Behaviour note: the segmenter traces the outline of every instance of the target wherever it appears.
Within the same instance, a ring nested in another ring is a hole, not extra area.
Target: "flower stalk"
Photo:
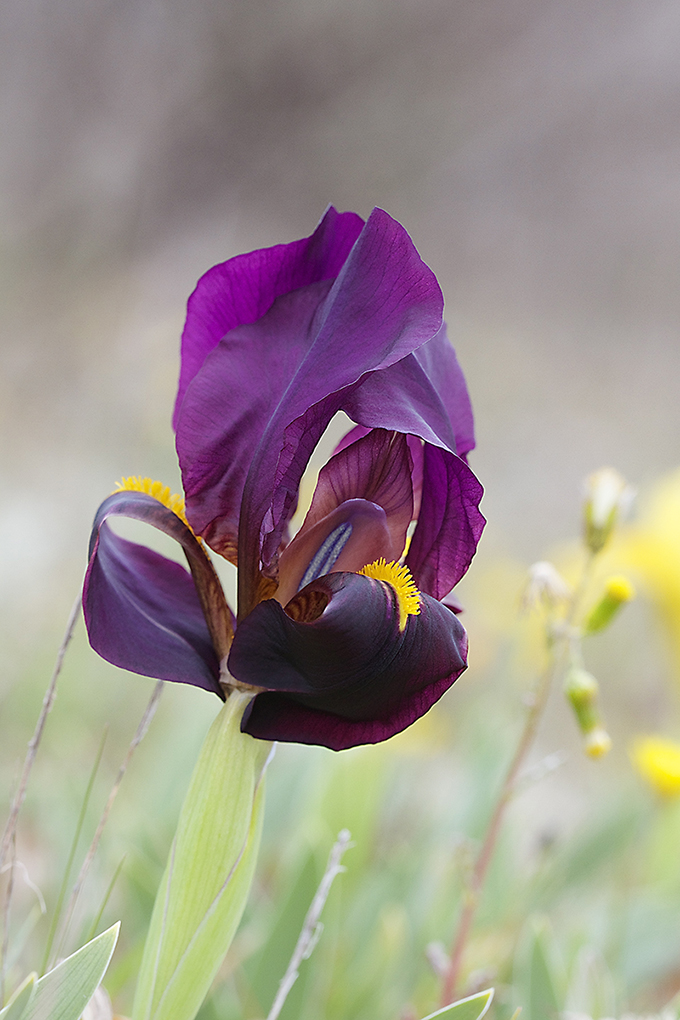
[[[595,561],[611,533],[611,526],[606,535],[595,543],[585,539],[586,557],[579,579],[570,597],[566,588],[560,588],[560,597],[566,604],[566,613],[560,621],[555,618],[556,600],[543,598],[547,611],[546,627],[549,661],[529,700],[529,707],[517,746],[506,773],[471,874],[462,910],[442,982],[441,1006],[448,1004],[457,992],[464,954],[507,807],[516,792],[521,768],[533,744],[551,689],[565,673],[574,680],[570,687],[567,681],[566,692],[585,735],[585,750],[590,757],[597,758],[609,751],[611,742],[600,721],[595,705],[598,684],[581,667],[580,639],[582,629],[575,626],[584,596],[590,582]],[[585,517],[587,522],[592,515],[586,502]],[[609,614],[607,623],[614,618],[615,612]]]
[[[263,806],[263,775],[271,746],[240,732],[242,715],[251,695],[234,691],[213,722],[200,753],[180,815],[179,822],[166,869],[158,891],[144,951],[132,1015],[133,1020],[194,1020],[230,945],[244,909],[257,859]]]

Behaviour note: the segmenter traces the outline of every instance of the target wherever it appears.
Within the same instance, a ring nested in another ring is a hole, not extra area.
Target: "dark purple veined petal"
[[[356,571],[381,556],[389,562],[399,559],[404,549],[407,530],[413,516],[412,465],[406,436],[377,429],[332,457],[320,472],[311,505],[300,530],[280,558],[278,601],[284,604],[299,590],[297,582],[305,573],[304,564],[315,556],[322,543],[333,542],[334,534],[343,543],[334,560],[314,573],[313,577],[333,571]],[[375,511],[381,509],[380,522],[373,525],[370,515],[351,512],[355,506],[359,510],[366,504]],[[347,507],[346,512],[339,513],[341,507]]]
[[[418,588],[441,601],[465,574],[473,557],[486,521],[478,508],[484,490],[466,462],[443,449],[420,442],[414,437],[408,436],[408,443],[413,465],[414,515],[418,521],[406,560]],[[350,443],[371,432],[363,426],[356,426],[343,439],[335,452],[352,447]]]
[[[419,589],[438,599],[442,599],[462,577],[469,567],[486,521],[478,508],[484,490],[466,463],[445,450],[424,443],[421,500],[418,521],[405,561]]]
[[[310,528],[298,534],[281,555],[279,562],[279,585],[274,596],[280,604],[286,605],[300,589],[324,574],[341,571],[357,571],[381,556],[388,561],[394,560],[393,539],[385,510],[375,503],[362,499],[350,499],[342,503]]]
[[[242,325],[252,323],[264,315],[278,297],[307,285],[336,277],[365,222],[354,213],[339,213],[331,206],[311,236],[297,241],[240,255],[210,269],[199,281],[188,302],[187,317],[182,337],[182,362],[174,418],[175,426],[188,385],[202,366],[208,354],[230,330]]]
[[[360,498],[376,503],[384,509],[394,537],[395,554],[392,558],[398,558],[403,550],[406,530],[413,516],[413,502],[411,476],[412,465],[406,436],[375,428],[367,435],[333,456],[321,470],[311,504],[300,532],[302,534],[346,500]]]
[[[403,633],[399,628],[399,613],[395,592],[385,583],[351,573],[331,573],[308,585],[284,609],[273,600],[260,603],[238,628],[228,662],[230,673],[242,682],[269,689],[256,697],[241,728],[255,737],[321,744],[337,750],[363,743],[378,742],[402,730],[430,708],[464,670],[467,647],[465,631],[453,613],[435,600],[423,595],[420,616],[409,616]]]
[[[441,327],[442,295],[435,278],[418,255],[407,233],[383,211],[374,209],[326,297],[320,300],[315,312],[304,299],[290,295],[287,324],[281,315],[276,326],[288,336],[304,336],[296,349],[302,358],[261,434],[262,422],[250,420],[254,386],[266,385],[267,362],[260,355],[266,343],[277,344],[277,335],[261,320],[246,328],[252,342],[260,330],[262,339],[253,343],[254,355],[243,383],[235,376],[232,358],[218,358],[218,348],[208,357],[186,393],[177,422],[177,445],[183,472],[189,519],[217,550],[233,549],[234,525],[231,505],[239,500],[240,492],[214,475],[215,451],[219,445],[221,464],[225,464],[223,452],[248,428],[252,453],[247,481],[244,486],[239,534],[239,566],[244,573],[239,596],[239,613],[247,613],[252,607],[259,566],[261,540],[260,529],[282,533],[296,498],[298,483],[309,454],[300,455],[299,431],[289,427],[315,406],[321,433],[338,407],[338,395],[367,373],[391,366],[432,338]],[[283,493],[277,492],[276,478],[282,478]],[[296,478],[294,485],[285,488],[285,479]],[[271,508],[274,502],[283,510],[283,516]],[[282,372],[276,367],[277,386]],[[228,346],[228,336],[218,347]],[[230,500],[225,514],[225,495]]]
[[[118,666],[148,676],[196,685],[224,697],[218,681],[220,658],[226,654],[231,639],[231,620],[221,587],[212,566],[190,530],[172,511],[143,492],[117,492],[102,503],[95,518],[90,545],[90,559],[84,585],[83,606],[90,643],[101,656]],[[179,541],[186,552],[191,574],[178,564],[144,547],[128,541],[113,533],[105,521],[112,516],[123,516],[145,521]]]

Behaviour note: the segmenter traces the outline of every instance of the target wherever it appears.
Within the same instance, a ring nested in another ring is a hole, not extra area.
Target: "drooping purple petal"
[[[273,600],[260,603],[238,628],[228,663],[230,671],[240,681],[270,689],[256,697],[242,729],[261,738],[324,744],[335,749],[383,740],[409,725],[441,696],[465,668],[466,638],[462,626],[450,610],[424,595],[419,616],[409,616],[403,633],[399,629],[399,613],[395,594],[389,585],[356,574],[339,573],[323,576],[302,590],[285,609]]]
[[[473,446],[471,413],[469,421],[465,409],[471,406],[454,352],[442,328],[436,336],[416,352],[379,372],[369,372],[343,401],[343,408],[353,420],[367,428],[386,428],[409,433],[434,446],[442,447],[454,453],[468,451]],[[461,380],[463,409],[459,415],[460,420],[451,416],[456,410],[456,399],[443,400],[448,390],[457,395]],[[430,351],[427,355],[418,356],[422,350]]]
[[[90,543],[90,559],[84,585],[83,606],[90,642],[98,653],[114,664],[140,674],[195,685],[223,696],[219,684],[219,662],[230,644],[231,620],[221,588],[213,569],[191,532],[176,515],[150,496],[136,492],[119,492],[105,500],[96,515]],[[117,536],[105,522],[112,516],[124,516],[146,521],[180,541],[187,554],[192,573],[155,552]]]
[[[425,444],[424,448],[421,505],[417,524],[407,555],[406,562],[419,589],[438,599],[443,598],[465,574],[474,555],[485,521],[478,507],[483,491],[474,474],[464,461],[445,450]]]
[[[230,330],[242,325],[252,323],[264,315],[278,297],[307,285],[336,277],[363,225],[363,220],[354,213],[339,213],[331,206],[311,236],[297,241],[240,255],[210,269],[199,281],[188,302],[187,317],[182,338],[182,361],[174,421],[175,425],[188,386],[203,364],[207,355]]]
[[[413,356],[432,383],[443,403],[452,426],[456,443],[455,452],[463,458],[475,447],[474,421],[471,403],[465,379],[454,349],[447,336],[446,324],[443,324],[437,335],[427,344],[418,349]]]

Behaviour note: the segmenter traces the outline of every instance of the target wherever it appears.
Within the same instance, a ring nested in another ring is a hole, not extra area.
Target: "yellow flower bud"
[[[602,725],[597,705],[597,699],[599,692],[599,685],[595,677],[583,668],[574,666],[568,670],[565,680],[564,692],[573,709],[579,727],[585,738],[584,747],[586,753],[593,758],[601,757],[611,749],[611,739]]]
[[[608,753],[611,748],[612,744],[610,736],[602,726],[596,726],[591,732],[586,735],[584,746],[585,751],[588,756],[595,759],[603,756]]]
[[[589,634],[602,630],[610,624],[618,613],[622,606],[635,597],[635,591],[633,586],[627,578],[621,575],[617,575],[609,578],[606,583],[604,595],[591,611],[584,624],[584,633]]]

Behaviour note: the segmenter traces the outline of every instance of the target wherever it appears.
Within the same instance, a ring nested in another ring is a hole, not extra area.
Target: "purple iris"
[[[189,301],[174,422],[187,507],[149,480],[131,479],[101,505],[95,519],[84,591],[84,608],[91,644],[108,661],[140,674],[193,684],[225,697],[233,686],[254,690],[241,729],[258,738],[320,744],[336,749],[385,740],[423,715],[466,668],[466,632],[444,599],[468,568],[484,524],[478,506],[483,490],[464,459],[474,444],[472,414],[464,379],[442,323],[443,296],[432,272],[420,259],[407,232],[383,211],[375,209],[367,220],[330,208],[310,238],[235,257],[204,274]],[[291,541],[289,531],[303,472],[328,423],[341,409],[356,423],[322,471],[305,522]],[[190,570],[115,534],[105,522],[115,514],[140,519],[171,535],[183,546]],[[205,546],[238,565],[238,618],[233,619]]]

